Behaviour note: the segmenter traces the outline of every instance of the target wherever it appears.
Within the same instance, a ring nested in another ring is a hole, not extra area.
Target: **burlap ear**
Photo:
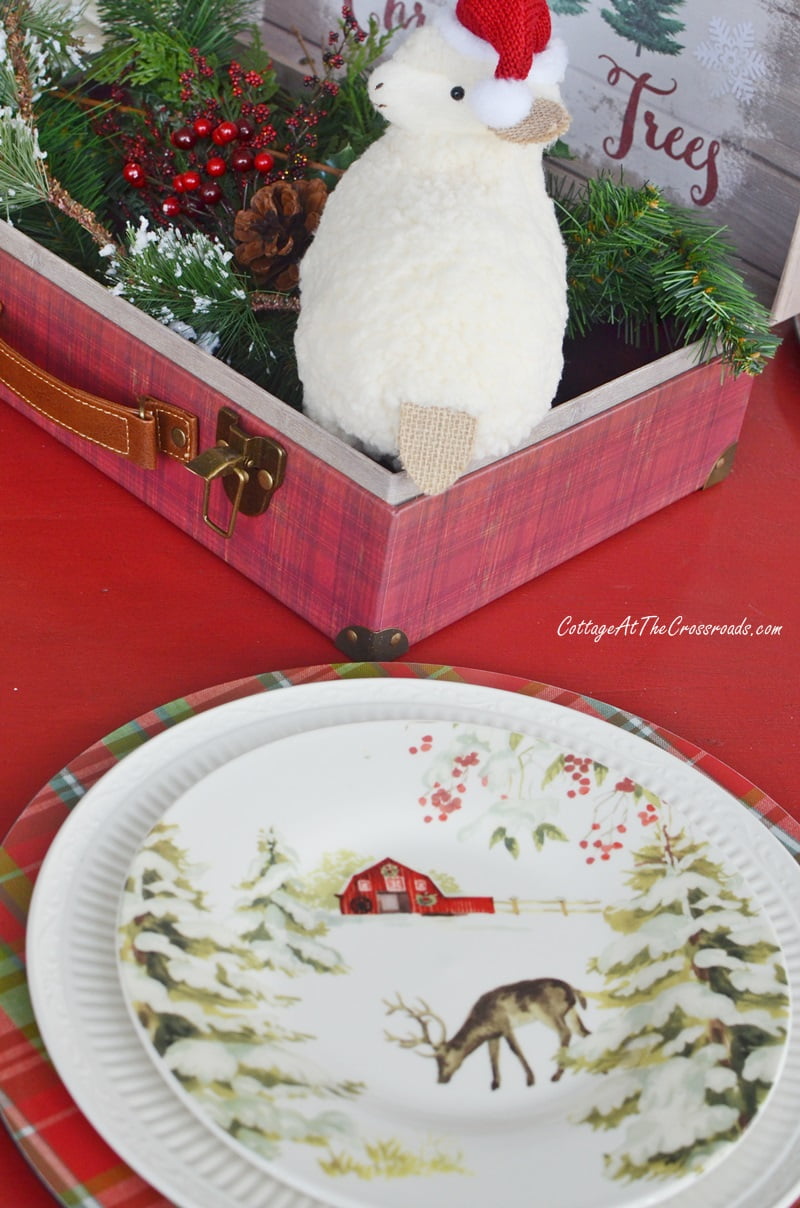
[[[401,404],[398,440],[400,459],[404,468],[423,494],[432,495],[440,493],[452,485],[465,470],[471,460],[478,420],[466,413],[442,407],[426,407],[411,403]]]
[[[570,115],[560,103],[546,98],[538,98],[534,103],[528,115],[519,123],[506,129],[492,128],[493,133],[504,140],[520,144],[544,144],[552,142],[567,131],[571,122]]]

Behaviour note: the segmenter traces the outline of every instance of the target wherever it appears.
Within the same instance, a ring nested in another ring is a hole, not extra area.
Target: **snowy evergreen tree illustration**
[[[328,931],[323,912],[304,901],[304,887],[298,876],[298,859],[272,829],[259,832],[256,854],[245,877],[236,887],[243,895],[236,907],[238,934],[262,966],[293,976],[306,972],[344,973],[343,961],[339,954],[319,938]]]
[[[349,1119],[337,1110],[310,1108],[303,1101],[316,1098],[347,1098],[359,1092],[356,1084],[334,1080],[300,1049],[309,1036],[290,1028],[284,1021],[295,999],[265,985],[263,956],[236,929],[212,910],[201,887],[204,868],[191,863],[188,851],[180,846],[178,827],[161,823],[154,827],[132,864],[125,886],[119,931],[126,992],[156,1051],[184,1088],[216,1124],[248,1146],[270,1157],[278,1153],[282,1138],[319,1145],[332,1138],[342,1139],[350,1129]]]
[[[602,18],[620,35],[636,44],[636,55],[640,55],[643,48],[659,54],[677,55],[684,49],[683,45],[676,41],[674,36],[685,29],[685,25],[671,15],[683,4],[685,0],[610,0],[611,8],[601,9]]]
[[[752,1119],[775,1078],[786,1039],[786,978],[771,931],[746,897],[746,886],[709,857],[707,844],[691,840],[683,831],[673,835],[660,818],[652,842],[634,853],[635,867],[627,879],[635,894],[626,904],[606,910],[606,920],[619,935],[589,966],[605,978],[605,989],[595,997],[610,1014],[590,1036],[576,1043],[569,1059],[574,1068],[605,1075],[592,1089],[593,1108],[582,1120],[597,1129],[620,1132],[619,1146],[605,1156],[609,1175],[620,1178],[657,1177],[700,1170],[720,1147],[736,1139]]]
[[[579,15],[585,11],[590,0],[550,0],[549,6],[553,14],[563,16]]]
[[[212,1019],[217,1030],[224,1033],[229,1023],[238,1034],[244,1016],[253,1015],[256,1024],[258,1001],[252,990],[252,972],[257,966],[252,956],[232,932],[212,922],[204,891],[197,886],[198,870],[190,864],[187,852],[178,845],[177,826],[160,823],[154,828],[132,864],[125,887],[120,924],[121,958],[129,964],[129,983],[139,971],[140,1019],[151,1032],[155,1047],[162,1053],[177,1037],[201,1034]]]

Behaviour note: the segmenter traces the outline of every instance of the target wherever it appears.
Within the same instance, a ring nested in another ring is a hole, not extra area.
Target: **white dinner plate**
[[[705,776],[632,734],[543,700],[457,683],[363,680],[302,686],[221,706],[160,735],[113,769],[89,792],[57,837],[39,876],[29,923],[29,977],[39,1027],[59,1072],[85,1114],[133,1168],[182,1208],[398,1207],[409,1202],[478,1208],[502,1186],[503,1208],[528,1207],[532,1193],[550,1208],[611,1208],[665,1204],[689,1208],[775,1208],[791,1202],[800,1178],[800,1053],[795,1042],[800,963],[797,865],[765,828]],[[505,1035],[497,1071],[492,1064],[487,1027]]]

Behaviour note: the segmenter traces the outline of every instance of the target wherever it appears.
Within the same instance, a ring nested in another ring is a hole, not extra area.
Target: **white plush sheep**
[[[390,123],[386,131],[346,173],[329,200],[314,240],[301,265],[301,308],[295,346],[307,413],[319,424],[375,455],[397,457],[424,494],[444,490],[475,460],[501,457],[521,443],[550,408],[562,371],[562,342],[567,313],[564,245],[544,182],[541,151],[569,125],[557,91],[564,58],[556,46],[535,57],[533,74],[523,80],[491,78],[499,55],[452,17],[448,26],[426,24],[408,37],[391,59],[373,72],[369,88],[372,101]]]

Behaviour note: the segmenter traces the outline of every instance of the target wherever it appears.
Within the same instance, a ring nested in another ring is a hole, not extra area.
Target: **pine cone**
[[[234,235],[237,241],[235,256],[237,262],[251,271],[261,287],[269,285],[277,291],[288,292],[296,286],[299,278],[299,263],[317,228],[327,197],[327,187],[320,178],[295,182],[279,181],[259,189],[250,200],[250,209],[238,211],[234,223]]]

